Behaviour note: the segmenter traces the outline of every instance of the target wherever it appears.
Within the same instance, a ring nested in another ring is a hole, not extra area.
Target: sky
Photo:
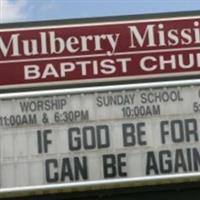
[[[151,13],[157,13],[170,12],[183,11],[200,10],[200,0],[0,0],[0,23],[5,23],[27,21],[38,21],[60,19],[84,18],[93,17],[108,16],[131,15]]]

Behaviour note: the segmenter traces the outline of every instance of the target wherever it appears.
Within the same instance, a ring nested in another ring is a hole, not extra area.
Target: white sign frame
[[[21,187],[16,187],[12,188],[0,189],[0,198],[11,197],[34,195],[38,195],[62,192],[66,192],[89,191],[103,189],[121,188],[130,187],[142,186],[167,184],[200,181],[200,172],[196,172],[194,173],[187,173],[167,175],[163,175],[134,178],[122,178],[103,180],[72,183],[53,184],[49,185],[44,185]],[[185,86],[200,85],[200,79],[193,79],[195,80],[171,81],[163,82],[147,83],[123,85],[112,86],[102,87],[92,87],[76,89],[65,89],[45,91],[24,92],[16,93],[4,94],[0,94],[0,99],[7,99],[29,97],[46,96],[64,94],[88,93],[93,92],[99,92],[113,90],[111,91],[116,91],[126,89],[136,89],[155,88],[179,86]]]

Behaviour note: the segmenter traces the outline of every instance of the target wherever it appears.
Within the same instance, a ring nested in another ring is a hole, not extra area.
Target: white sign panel
[[[91,122],[105,120],[131,119],[142,118],[146,118],[154,116],[167,116],[177,114],[191,114],[196,110],[198,110],[198,99],[200,94],[192,88],[184,88],[175,87],[171,88],[151,89],[136,90],[138,89],[129,90],[123,89],[125,90],[115,91],[97,92],[73,94],[54,95],[46,97],[25,98],[19,99],[11,99],[1,101],[0,108],[1,112],[0,119],[0,127],[12,127],[21,126],[25,127],[31,125],[58,124],[63,124],[68,125],[72,123],[83,123],[91,121]],[[192,105],[191,96],[194,101]],[[197,94],[194,96],[194,92]]]
[[[200,169],[200,151],[199,147],[200,135],[200,85],[186,85],[185,86],[157,87],[148,89],[144,88],[129,87],[122,89],[115,89],[96,91],[68,92],[60,94],[43,95],[1,98],[0,103],[0,182],[1,190],[28,187],[39,187],[62,184],[68,185],[76,183],[88,183],[114,180],[135,179],[143,179],[147,177],[154,179],[158,176],[197,173]]]

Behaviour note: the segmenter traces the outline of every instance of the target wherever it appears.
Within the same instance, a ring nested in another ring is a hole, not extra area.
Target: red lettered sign
[[[200,16],[177,17],[152,19],[139,19],[125,20],[72,24],[63,23],[57,25],[33,26],[25,28],[4,28],[0,30],[0,89],[7,88],[14,88],[40,86],[49,86],[79,84],[94,83],[118,81],[118,82],[145,79],[151,79],[190,76],[199,74],[200,66]]]

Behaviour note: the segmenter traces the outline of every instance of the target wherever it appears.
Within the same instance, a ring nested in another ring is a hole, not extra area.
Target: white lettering
[[[52,76],[56,78],[60,77],[59,76],[59,75],[56,70],[52,64],[48,63],[45,68],[41,78],[44,79],[50,76]]]
[[[19,36],[21,34],[13,34],[10,39],[6,47],[6,44],[4,42],[2,37],[0,37],[0,53],[2,53],[4,57],[6,57],[10,49],[11,49],[12,53],[11,55],[14,56],[20,56],[21,54],[19,52],[19,40],[18,42]]]
[[[39,71],[40,69],[38,65],[25,65],[24,68],[24,74],[25,80],[29,80],[38,79],[40,76],[40,71]]]
[[[145,56],[147,57],[143,57],[140,62],[140,65],[141,69],[147,72],[155,71],[154,70],[158,67],[156,66],[158,65],[154,64],[157,60],[155,57],[151,56]]]
[[[145,46],[150,47],[155,47],[156,45],[154,37],[154,29],[155,25],[151,24],[153,25],[147,25],[146,27],[143,35],[141,34],[136,26],[129,26],[130,31],[131,35],[131,43],[130,48],[136,48],[135,42],[135,38],[140,47],[142,47],[144,45],[145,41],[147,41],[147,45]]]

